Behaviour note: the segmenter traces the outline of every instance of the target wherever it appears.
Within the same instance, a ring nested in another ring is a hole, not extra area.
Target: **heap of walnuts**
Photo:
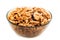
[[[47,24],[50,20],[51,18],[51,14],[44,9],[43,8],[39,8],[33,7],[35,8],[22,7],[24,8],[17,8],[13,10],[10,12],[9,12],[8,16],[8,20],[14,24],[21,26],[26,26],[30,27],[30,26],[34,27],[35,26],[39,26]]]

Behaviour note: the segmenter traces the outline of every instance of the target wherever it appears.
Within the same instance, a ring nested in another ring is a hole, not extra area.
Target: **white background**
[[[0,40],[60,40],[60,1],[58,0],[0,0]],[[49,10],[52,14],[52,20],[44,32],[40,35],[36,37],[32,38],[27,38],[20,36],[19,36],[14,32],[9,24],[9,23],[6,18],[6,15],[9,10],[16,7],[23,7],[21,6],[26,7],[24,6],[29,7],[42,7]]]

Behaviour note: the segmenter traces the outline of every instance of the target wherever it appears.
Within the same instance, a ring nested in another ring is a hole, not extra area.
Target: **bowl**
[[[47,11],[50,13],[51,17],[49,22],[43,25],[38,26],[36,25],[32,27],[33,26],[28,26],[18,25],[14,23],[13,23],[8,19],[8,15],[11,15],[9,13],[13,10],[9,10],[6,16],[8,21],[9,21],[10,24],[14,31],[18,34],[25,37],[33,37],[37,36],[42,33],[47,26],[50,22],[52,18],[52,15],[50,11]]]

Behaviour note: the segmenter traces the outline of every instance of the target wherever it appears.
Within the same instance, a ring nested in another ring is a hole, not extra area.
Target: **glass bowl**
[[[47,26],[51,20],[50,20],[47,24],[39,26],[31,27],[20,26],[13,23],[8,20],[8,15],[11,10],[9,10],[6,16],[8,21],[9,21],[10,24],[14,31],[18,34],[25,37],[33,37],[37,36],[42,33]],[[47,12],[50,12],[51,16],[51,18],[52,20],[52,15],[50,11]]]

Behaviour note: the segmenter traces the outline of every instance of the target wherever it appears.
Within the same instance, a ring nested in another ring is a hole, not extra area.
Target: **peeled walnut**
[[[38,12],[34,12],[34,18],[35,20],[39,20],[40,18],[40,14]]]
[[[35,8],[22,7],[24,8],[16,8],[13,10],[9,11],[8,15],[7,16],[8,21],[11,23],[13,29],[20,35],[28,37],[34,37],[41,33],[45,28],[47,24],[51,21],[52,16],[51,13],[42,8],[33,7]]]

